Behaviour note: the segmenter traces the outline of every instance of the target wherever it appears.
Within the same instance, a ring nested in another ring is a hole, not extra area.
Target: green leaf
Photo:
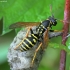
[[[3,18],[1,18],[0,23],[0,36],[2,34],[3,26]]]
[[[4,0],[5,1],[6,2],[2,2],[3,0],[1,1],[1,0],[0,1],[0,19],[4,18],[3,19],[3,24],[1,21],[0,24],[0,35],[3,35],[11,31],[9,28],[10,25],[16,22],[25,22],[23,21],[28,22],[37,22],[35,21],[39,22],[46,19],[50,16],[51,16],[50,7],[50,3],[52,6],[52,14],[53,14],[55,18],[60,19],[62,20],[64,15],[64,9],[65,5],[64,7],[65,1],[66,0]],[[54,48],[65,49],[63,48],[64,46],[60,44],[60,45],[56,43],[50,43],[49,47],[50,46]],[[51,29],[62,30],[63,25],[60,21],[56,21],[58,22],[57,26],[56,26]],[[4,58],[3,54],[4,55],[6,56],[7,52],[2,52],[1,50],[1,53],[4,53],[0,56],[1,58],[0,62],[2,59],[3,58]],[[5,49],[2,51],[7,51],[7,49],[6,48],[2,48]],[[43,70],[48,70],[51,68],[46,68]],[[67,47],[68,45],[68,44],[70,41],[69,39],[69,42],[67,42]],[[17,29],[16,31],[17,33],[19,29]],[[56,39],[54,40],[58,41],[60,40]],[[4,47],[6,46],[2,45],[0,45]],[[51,53],[52,57],[53,57],[53,56]],[[4,41],[3,38],[2,40]],[[10,44],[9,42],[8,45]],[[1,41],[1,37],[0,39]],[[8,37],[7,39],[9,39]]]
[[[70,49],[70,34],[67,36],[68,38],[66,42],[67,47],[68,45],[68,49]]]
[[[16,22],[21,21],[27,21],[25,22],[29,21],[33,21],[31,22],[36,21],[34,22],[39,21],[46,19],[47,19],[47,17],[51,15],[50,8],[50,3],[52,6],[52,10],[55,17],[56,19],[56,17],[62,19],[63,19],[63,13],[62,15],[63,11],[64,5],[65,2],[62,0],[48,0],[50,1],[44,0],[7,0],[4,2],[0,1],[0,10],[1,8],[0,13],[0,18],[4,17],[3,18],[3,27],[2,34],[4,34],[12,30],[9,30],[9,25],[10,25]],[[60,29],[62,28],[59,28],[59,23],[58,26],[57,26],[54,28]]]
[[[66,61],[66,70],[70,70],[70,34],[67,36],[68,38],[66,42],[67,48],[68,46],[68,51]]]
[[[65,45],[56,43],[51,42],[47,45],[50,47],[51,47],[64,50],[67,51],[67,47]]]

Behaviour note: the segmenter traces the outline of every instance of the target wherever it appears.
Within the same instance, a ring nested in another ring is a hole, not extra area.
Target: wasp
[[[29,27],[27,33],[25,38],[23,38],[23,40],[15,47],[15,51],[19,46],[21,51],[23,51],[21,52],[26,51],[32,48],[33,46],[34,48],[34,45],[38,42],[40,38],[44,38],[43,37],[44,32],[46,36],[47,34],[48,29],[50,32],[56,31],[58,30],[51,30],[52,26],[56,26],[57,24],[57,19],[54,18],[54,16],[50,16],[49,18],[41,22],[18,22],[9,26],[11,27],[9,28],[13,29],[18,27],[27,26],[27,25],[30,26],[29,25],[33,26],[30,24],[35,23],[34,25],[37,25],[36,32],[36,33],[33,32],[32,27]],[[40,45],[36,48],[34,56],[32,60],[31,64],[32,66],[35,59],[36,55],[38,51],[41,47],[42,46],[42,42],[40,42]],[[28,37],[28,35],[31,30],[31,33]],[[46,37],[45,35],[44,39],[45,41]],[[41,23],[38,25],[36,24]],[[25,24],[24,25],[24,23],[25,23]]]

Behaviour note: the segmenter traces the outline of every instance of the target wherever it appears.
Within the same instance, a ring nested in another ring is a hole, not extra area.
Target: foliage
[[[42,1],[38,0],[22,0],[18,1],[20,0],[14,0],[16,1],[12,0],[13,1],[7,0],[7,2],[0,2],[0,10],[1,8],[0,14],[0,18],[4,17],[3,18],[3,29],[2,34],[4,34],[10,31],[8,28],[10,27],[8,26],[16,22],[21,21],[27,21],[25,22],[29,21],[28,22],[32,21],[36,22],[34,21],[38,21],[38,22],[42,20],[47,19],[48,16],[51,15],[50,8],[50,3],[52,6],[52,10],[55,17],[55,18],[59,19],[57,18],[63,19],[63,13],[62,15],[64,6],[64,1],[59,0],[55,0],[51,1],[53,0],[45,1],[47,0]],[[55,5],[54,3],[55,1]],[[59,16],[60,15],[62,16]]]
[[[39,22],[43,20],[48,18],[48,17],[52,15],[50,14],[55,14],[54,15],[55,18],[60,19],[62,20],[64,16],[64,9],[65,5],[64,7],[65,1],[63,0],[7,0],[3,1],[3,0],[2,1],[0,0],[0,19],[3,18],[3,23],[0,23],[0,26],[4,25],[3,26],[0,31],[1,31],[2,29],[2,33],[0,32],[2,36],[3,34],[5,37],[6,33],[8,33],[12,30],[9,29],[9,25],[13,24],[13,23],[17,22],[21,21],[19,22],[25,22],[23,21],[28,22],[26,21],[31,22],[37,22],[35,21]],[[61,44],[60,46],[58,42],[56,45],[56,42],[55,43],[51,43],[49,44],[50,46],[55,48],[64,49],[65,49],[68,53],[70,48],[63,48],[63,47]],[[52,28],[52,29],[61,30],[63,25],[62,22],[59,21],[59,20],[56,22],[58,22],[57,26]],[[70,43],[69,37],[66,44],[68,46],[70,46],[69,42]],[[60,40],[61,38],[58,40],[58,38],[52,40],[56,41],[61,41]],[[52,7],[52,13],[51,13],[50,8],[50,4]],[[3,56],[3,55],[0,55],[1,58],[5,58]],[[0,50],[2,45],[1,42],[0,43]],[[8,50],[4,48],[3,52],[5,50],[6,51]],[[5,48],[6,46],[3,45]],[[54,57],[53,55],[51,58]],[[62,48],[59,47],[62,46]],[[1,41],[1,36],[0,39]],[[8,54],[3,54],[6,55]],[[3,59],[0,60],[1,61]],[[4,38],[3,39],[4,41]],[[1,52],[2,54],[2,51]]]

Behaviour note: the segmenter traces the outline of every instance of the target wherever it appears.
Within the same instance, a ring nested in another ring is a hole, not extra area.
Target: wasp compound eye
[[[57,24],[56,20],[54,23],[53,21],[53,26],[56,26]]]

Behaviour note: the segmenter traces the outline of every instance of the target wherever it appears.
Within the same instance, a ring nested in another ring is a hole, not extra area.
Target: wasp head
[[[48,19],[50,20],[50,25],[53,26],[51,25],[56,26],[57,22],[57,19],[54,18],[54,16],[50,16]]]

